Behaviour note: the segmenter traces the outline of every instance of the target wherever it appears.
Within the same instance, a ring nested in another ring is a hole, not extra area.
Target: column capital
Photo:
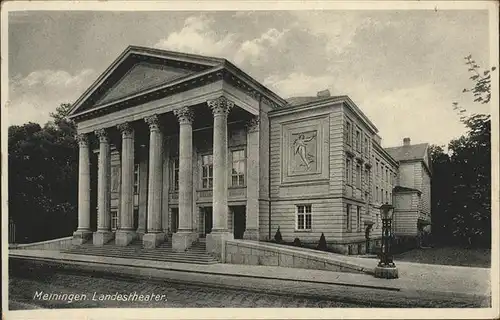
[[[144,120],[148,125],[151,131],[152,130],[159,130],[160,126],[159,118],[157,114],[155,114],[144,118]]]
[[[88,147],[88,141],[89,143],[88,134],[82,133],[84,134],[77,134],[75,137],[80,147]]]
[[[254,132],[259,131],[259,127],[260,119],[258,116],[255,116],[248,120],[246,124],[247,132]]]
[[[107,132],[106,129],[102,128],[103,129],[98,129],[94,131],[95,135],[98,137],[99,141],[103,143],[105,142],[109,142],[109,137]]]
[[[224,96],[221,96],[217,98],[212,100],[207,100],[207,103],[210,108],[211,109],[214,116],[219,115],[227,115],[229,112],[234,106],[234,102],[228,99]]]
[[[129,122],[125,122],[120,124],[119,124],[116,126],[117,128],[121,133],[124,139],[125,138],[131,138],[134,132],[134,130]]]
[[[192,123],[194,118],[194,114],[191,108],[186,106],[187,107],[182,107],[178,109],[173,110],[175,116],[177,117],[180,124],[190,124]]]

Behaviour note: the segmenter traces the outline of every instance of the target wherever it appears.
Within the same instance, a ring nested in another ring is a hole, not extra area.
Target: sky
[[[470,112],[489,113],[489,107],[474,103],[470,95],[462,93],[462,89],[471,85],[464,57],[471,54],[481,67],[490,67],[489,51],[488,12],[484,10],[425,10],[391,11],[335,10],[301,11],[168,11],[146,12],[68,11],[26,11],[9,13],[8,30],[9,95],[8,112],[10,125],[31,122],[45,123],[60,103],[73,103],[96,79],[128,45],[139,45],[226,58],[283,98],[295,96],[315,96],[318,91],[329,89],[332,95],[348,95],[377,127],[384,147],[401,145],[403,137],[410,137],[413,144],[425,142],[443,145],[466,132],[452,106],[452,102],[458,102]]]

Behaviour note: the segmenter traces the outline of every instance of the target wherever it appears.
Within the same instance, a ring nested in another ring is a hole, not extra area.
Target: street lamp
[[[398,270],[393,261],[393,257],[391,251],[392,240],[393,236],[391,227],[394,209],[392,205],[385,203],[380,208],[382,223],[382,244],[380,260],[375,270],[375,277],[380,278],[393,279],[398,278]]]

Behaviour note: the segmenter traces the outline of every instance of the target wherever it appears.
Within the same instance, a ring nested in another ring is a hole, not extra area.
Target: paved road
[[[323,307],[327,308],[338,307],[360,307],[354,304],[332,301],[322,299],[280,295],[217,287],[206,287],[162,281],[119,278],[113,278],[101,275],[97,276],[66,273],[57,273],[51,275],[47,274],[41,277],[31,274],[11,276],[9,280],[9,309],[13,310],[39,308],[72,308],[135,307],[153,308],[190,307],[194,308],[213,307],[266,307],[270,308],[289,307]],[[101,300],[107,294],[114,294],[118,292],[123,297],[136,298],[132,302]],[[46,293],[68,294],[64,300],[54,300],[44,301],[42,295]],[[69,294],[85,294],[85,300],[69,302]],[[144,295],[143,300],[150,300],[152,294],[154,294],[152,301],[138,301],[140,295]]]
[[[199,274],[174,272],[165,280],[150,278],[117,277],[106,273],[95,273],[28,266],[15,265],[11,270],[9,281],[9,305],[11,309],[28,309],[37,307],[48,308],[85,308],[108,307],[154,307],[158,308],[179,307],[320,307],[328,308],[343,307],[471,307],[489,306],[490,301],[470,297],[460,297],[453,294],[431,295],[427,292],[415,292],[411,297],[400,292],[362,288],[358,288],[285,280],[275,280]],[[115,292],[123,295],[136,294],[165,296],[161,301],[99,301],[100,294],[114,294]],[[44,301],[41,292],[63,294],[86,294],[86,300],[72,302],[52,300]]]

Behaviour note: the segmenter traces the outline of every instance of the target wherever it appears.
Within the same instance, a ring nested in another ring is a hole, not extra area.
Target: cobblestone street
[[[394,308],[411,307],[441,308],[446,307],[475,307],[488,306],[491,302],[478,297],[461,297],[454,294],[439,294],[427,292],[416,292],[411,295],[400,292],[286,280],[262,279],[248,277],[244,278],[219,275],[206,275],[195,273],[171,272],[167,281],[156,278],[119,276],[110,273],[91,271],[65,270],[38,265],[11,263],[9,279],[9,306],[10,310],[41,308],[94,308],[105,307],[164,308],[187,307],[201,308],[206,307],[250,307],[267,308],[286,307],[337,308],[390,307]],[[92,299],[101,295],[116,294],[127,295],[137,293],[137,295],[164,295],[165,299],[158,301],[103,301]],[[86,294],[85,300],[71,302],[52,299],[43,301],[42,294]]]
[[[188,307],[200,308],[207,307],[354,307],[360,307],[353,304],[343,303],[313,298],[306,298],[253,292],[249,291],[224,288],[205,287],[152,280],[128,279],[114,279],[102,276],[96,277],[88,275],[80,275],[65,273],[58,273],[38,278],[33,275],[19,277],[15,276],[9,280],[9,297],[11,301],[11,309],[25,308],[32,305],[44,308],[87,308],[110,307],[151,307],[155,308]],[[117,292],[124,295],[136,293],[146,295],[153,294],[166,296],[166,300],[162,301],[135,302],[111,301],[93,301],[94,291],[96,299],[101,294],[113,294]],[[41,291],[45,293],[70,294],[85,294],[88,298],[83,301],[44,301],[35,297],[36,293]]]

